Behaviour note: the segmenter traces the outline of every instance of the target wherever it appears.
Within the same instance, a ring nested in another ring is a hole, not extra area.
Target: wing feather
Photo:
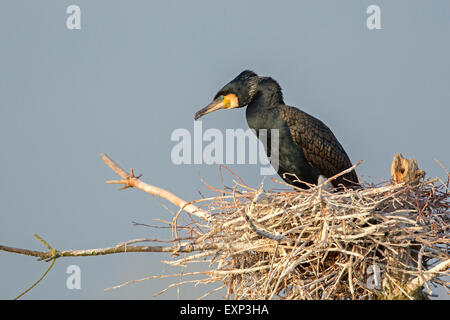
[[[332,132],[322,121],[294,107],[287,106],[283,105],[280,110],[282,118],[287,122],[294,141],[303,151],[306,159],[311,166],[318,169],[321,174],[327,177],[335,175],[352,166],[350,159],[341,145]],[[347,180],[358,183],[358,179],[354,170],[336,180],[333,184],[337,186],[337,184],[341,183],[347,186],[354,185],[346,181]]]

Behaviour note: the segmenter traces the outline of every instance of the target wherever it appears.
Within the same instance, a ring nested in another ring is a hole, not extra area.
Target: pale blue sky
[[[354,162],[365,160],[358,170],[359,176],[370,181],[387,180],[392,156],[398,152],[416,159],[429,176],[445,176],[442,170],[434,161],[435,157],[449,167],[450,69],[450,1],[367,1],[363,0],[341,1],[162,1],[35,1],[11,0],[2,2],[0,14],[0,147],[0,244],[46,250],[31,234],[37,233],[58,249],[78,249],[110,246],[130,239],[146,237],[171,238],[170,230],[132,227],[132,221],[154,224],[153,218],[170,219],[170,214],[153,198],[137,190],[118,191],[103,181],[117,177],[101,160],[99,154],[104,151],[125,168],[134,167],[146,182],[168,189],[187,200],[199,198],[198,189],[205,193],[197,172],[213,186],[219,183],[218,166],[196,165],[177,166],[171,163],[171,133],[178,128],[193,130],[193,114],[210,102],[217,90],[245,68],[275,78],[282,86],[286,103],[299,107],[327,123]],[[24,297],[33,299],[151,298],[169,283],[166,279],[152,280],[105,293],[102,289],[133,279],[176,271],[158,262],[171,256],[156,254],[129,254],[87,258],[60,259],[45,280]],[[29,257],[0,252],[0,299],[13,298],[38,279],[47,266]],[[203,128],[247,128],[244,109],[214,112],[203,119]],[[257,186],[261,181],[258,165],[229,166],[250,185]],[[66,8],[74,2],[82,8],[81,30],[66,30]],[[66,268],[72,264],[80,265],[82,274],[82,290],[66,290]],[[371,3],[381,6],[381,30],[368,31],[366,9]],[[204,293],[204,288],[185,287],[180,292],[180,298],[194,298]],[[169,290],[162,298],[177,298],[177,290]]]

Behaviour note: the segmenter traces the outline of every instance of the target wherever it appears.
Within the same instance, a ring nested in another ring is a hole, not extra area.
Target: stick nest
[[[448,250],[449,238],[449,183],[437,178],[431,181],[424,178],[414,186],[387,182],[358,189],[333,192],[317,187],[307,190],[268,192],[252,189],[237,181],[233,189],[215,190],[219,196],[200,200],[212,217],[208,224],[188,222],[178,214],[172,223],[175,239],[181,229],[190,234],[192,244],[203,244],[203,252],[193,252],[166,263],[178,265],[207,262],[210,270],[190,273],[203,275],[201,279],[185,281],[179,283],[201,283],[220,282],[221,286],[201,297],[220,289],[226,288],[226,298],[241,299],[421,299],[432,293],[430,286],[443,286],[448,292],[449,284],[443,280],[448,276],[449,260]],[[187,244],[174,240],[181,246]]]

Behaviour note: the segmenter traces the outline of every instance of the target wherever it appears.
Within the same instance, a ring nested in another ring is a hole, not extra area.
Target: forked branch
[[[102,153],[101,156],[104,162],[121,177],[124,179],[117,181],[118,180],[107,181],[107,183],[112,184],[122,184],[121,190],[122,189],[134,187],[148,193],[165,199],[169,201],[181,209],[203,220],[207,221],[210,219],[211,215],[207,212],[201,209],[190,202],[184,200],[170,192],[164,189],[151,185],[139,180],[140,176],[136,177],[134,174],[133,169],[131,169],[129,174],[124,171],[121,167],[105,154]]]

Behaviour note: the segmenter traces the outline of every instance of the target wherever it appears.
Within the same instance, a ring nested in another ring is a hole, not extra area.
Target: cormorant
[[[341,145],[332,132],[323,122],[308,114],[294,107],[288,106],[284,103],[281,88],[275,80],[269,77],[261,77],[252,71],[245,70],[220,90],[210,104],[195,114],[195,120],[206,114],[219,109],[231,109],[247,106],[246,115],[248,125],[258,133],[260,129],[267,129],[267,141],[266,152],[269,158],[271,153],[270,142],[270,129],[279,129],[279,153],[278,174],[288,183],[304,189],[309,188],[306,184],[296,181],[295,176],[302,181],[312,184],[318,184],[320,175],[329,178],[352,166],[351,161]],[[357,187],[358,181],[356,173],[352,171],[332,181],[333,187],[340,188],[339,184],[349,187]]]

